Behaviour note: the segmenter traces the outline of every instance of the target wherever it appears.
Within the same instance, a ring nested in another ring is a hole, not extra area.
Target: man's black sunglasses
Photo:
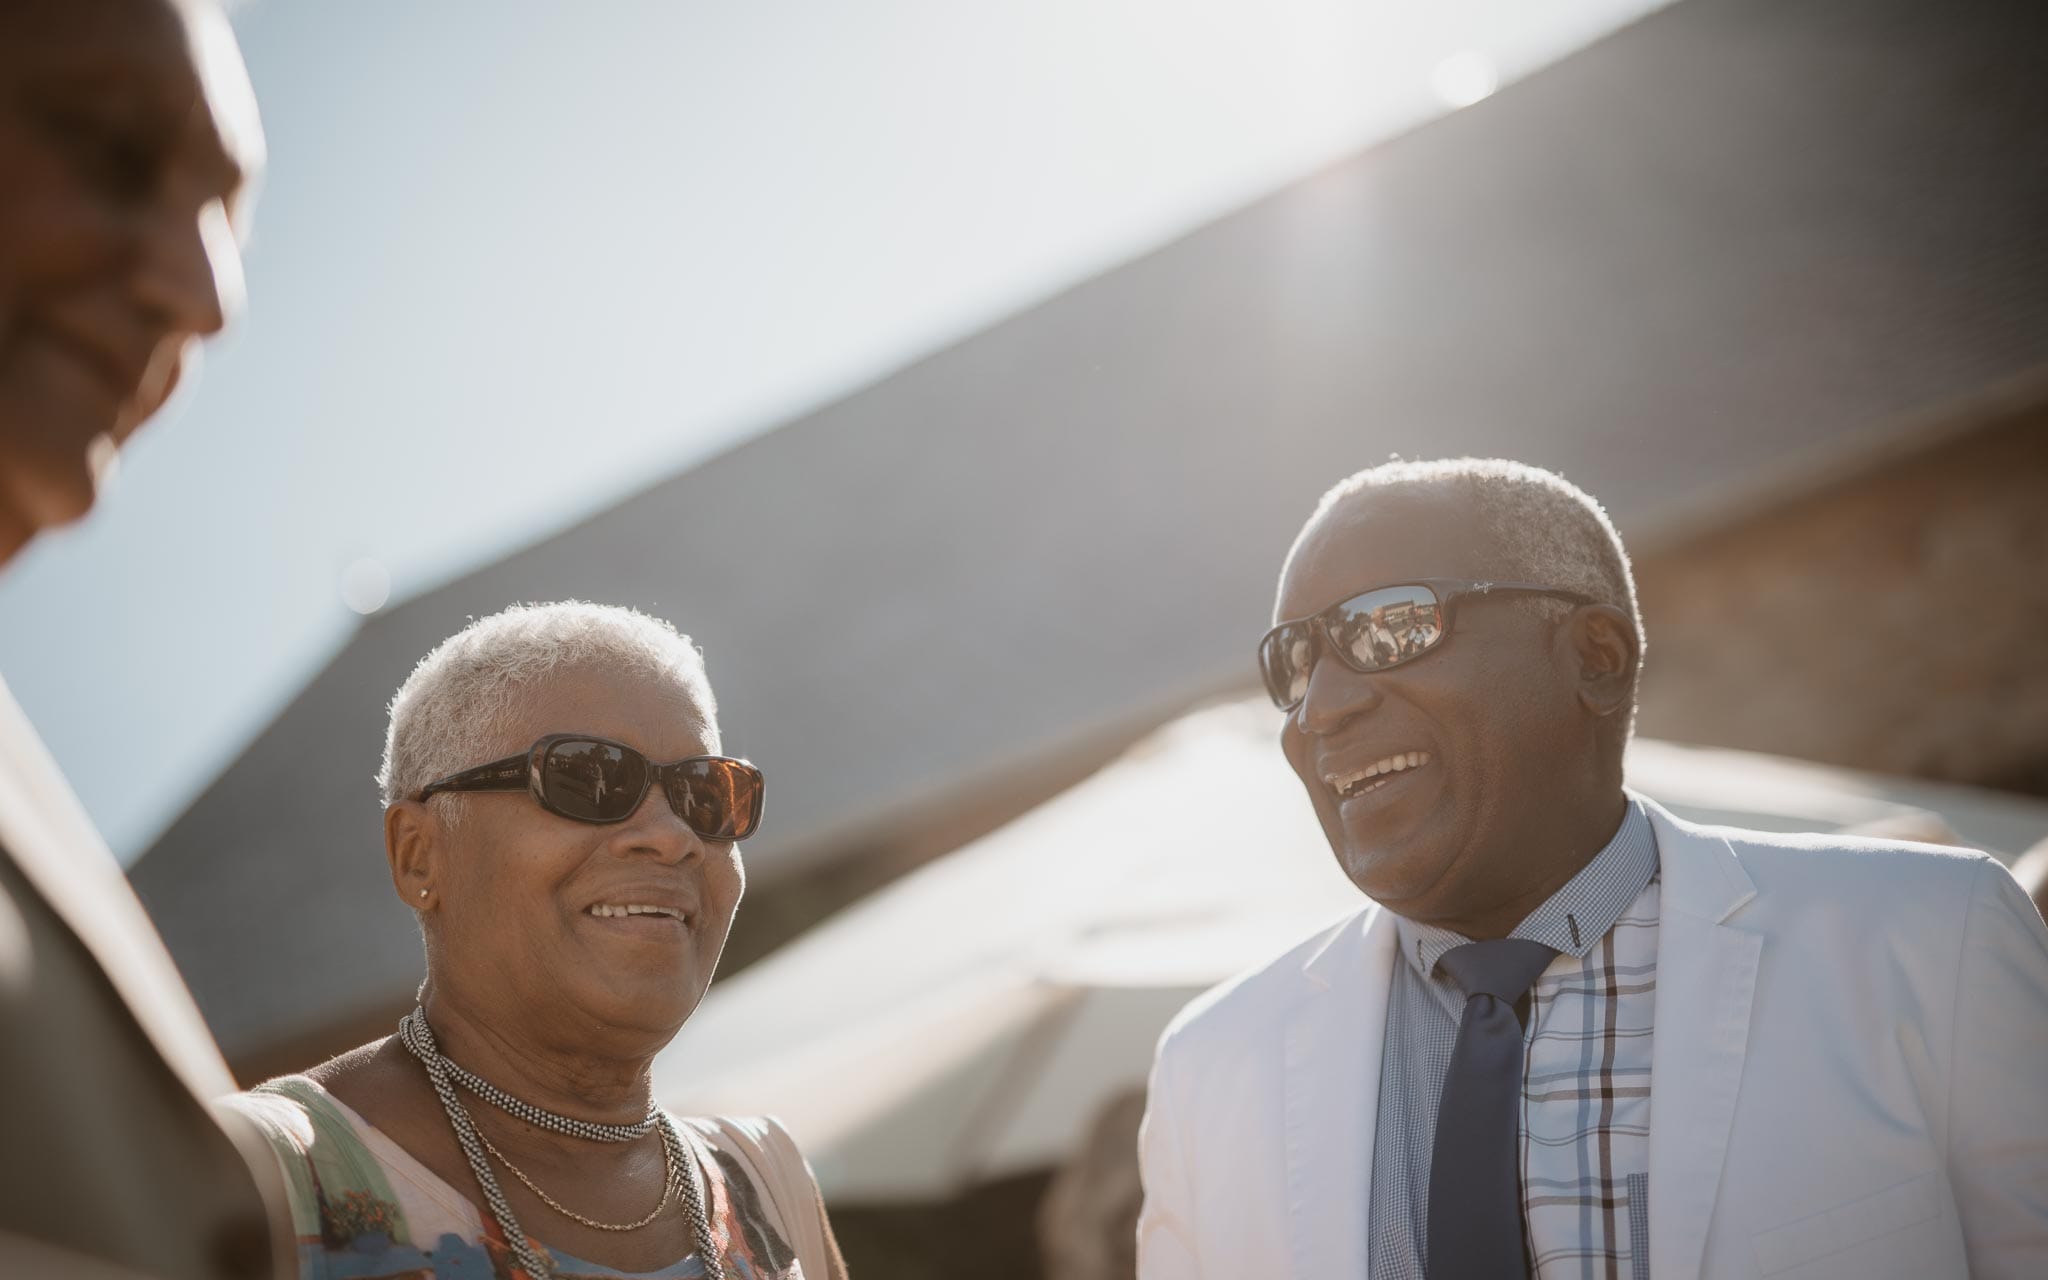
[[[705,840],[734,841],[750,838],[760,823],[764,785],[763,774],[747,761],[721,756],[696,756],[664,764],[654,764],[637,750],[622,743],[586,735],[556,734],[542,737],[523,753],[456,773],[427,784],[414,798],[421,801],[441,792],[489,792],[527,790],[544,810],[578,821],[601,824],[622,822],[635,813],[653,783],[658,779],[674,812]]]
[[[1372,673],[1400,665],[1440,647],[1451,629],[1460,600],[1504,592],[1550,596],[1584,606],[1595,602],[1584,594],[1537,584],[1439,579],[1424,579],[1365,590],[1304,619],[1280,623],[1265,635],[1258,650],[1265,687],[1277,707],[1290,711],[1302,702],[1318,655],[1327,649],[1355,673]]]

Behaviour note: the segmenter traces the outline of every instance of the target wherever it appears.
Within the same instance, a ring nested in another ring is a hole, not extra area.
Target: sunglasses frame
[[[1480,580],[1418,578],[1377,585],[1352,593],[1306,617],[1281,622],[1266,632],[1258,646],[1258,662],[1262,684],[1274,704],[1286,713],[1296,710],[1307,696],[1283,704],[1271,687],[1265,655],[1268,645],[1291,628],[1307,626],[1316,646],[1307,671],[1311,674],[1324,653],[1334,654],[1345,667],[1360,675],[1377,674],[1436,653],[1450,642],[1459,605],[1464,599],[1502,593],[1550,596],[1568,601],[1578,608],[1598,602],[1583,593],[1541,584]],[[1441,615],[1438,640],[1420,651],[1380,665],[1364,666],[1329,634],[1328,614],[1364,596],[1405,587],[1423,587],[1435,594]]]
[[[683,819],[703,840],[737,843],[757,833],[765,798],[765,778],[760,769],[745,759],[720,755],[699,755],[657,764],[631,745],[587,733],[556,733],[543,736],[522,753],[454,773],[424,785],[413,798],[421,803],[437,793],[478,793],[526,790],[541,808],[569,820],[594,825],[610,825],[629,820],[657,784],[663,788],[664,800],[673,804],[667,793],[667,780],[671,772],[694,763],[710,761],[740,766],[756,778],[755,801],[747,821],[734,836],[710,836]],[[593,743],[615,748],[640,758],[645,766],[642,789],[622,816],[610,819],[590,818],[564,812],[546,796],[542,779],[543,764],[551,747],[567,741]]]

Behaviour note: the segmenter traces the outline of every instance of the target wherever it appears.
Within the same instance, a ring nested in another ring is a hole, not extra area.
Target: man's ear
[[[384,817],[384,831],[387,857],[395,889],[403,903],[423,913],[436,903],[438,856],[446,829],[438,816],[425,802],[402,800],[387,806]]]
[[[1628,714],[1633,709],[1640,645],[1632,617],[1620,609],[1603,603],[1577,607],[1561,628],[1577,673],[1577,695],[1582,705],[1599,718]]]

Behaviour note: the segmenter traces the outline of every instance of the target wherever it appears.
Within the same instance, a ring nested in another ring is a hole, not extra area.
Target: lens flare
[[[390,579],[387,569],[378,561],[367,557],[354,560],[343,570],[340,580],[340,593],[345,606],[359,615],[372,615],[384,607],[390,596]]]

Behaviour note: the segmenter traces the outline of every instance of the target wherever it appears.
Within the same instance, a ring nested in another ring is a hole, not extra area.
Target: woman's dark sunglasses
[[[1427,579],[1375,588],[1355,595],[1309,617],[1280,624],[1266,634],[1259,647],[1260,666],[1267,691],[1277,707],[1290,712],[1305,698],[1310,676],[1321,651],[1331,652],[1349,669],[1362,674],[1387,670],[1439,648],[1451,630],[1460,600],[1504,592],[1550,596],[1583,605],[1595,602],[1581,593],[1536,584],[1436,579]]]
[[[636,812],[651,786],[659,779],[672,810],[701,837],[715,841],[738,841],[752,836],[760,822],[764,785],[762,772],[744,760],[718,756],[695,756],[657,766],[629,745],[586,735],[556,734],[542,737],[523,753],[456,773],[427,784],[414,798],[423,801],[436,793],[528,790],[544,810],[578,821],[603,825],[623,821]]]

